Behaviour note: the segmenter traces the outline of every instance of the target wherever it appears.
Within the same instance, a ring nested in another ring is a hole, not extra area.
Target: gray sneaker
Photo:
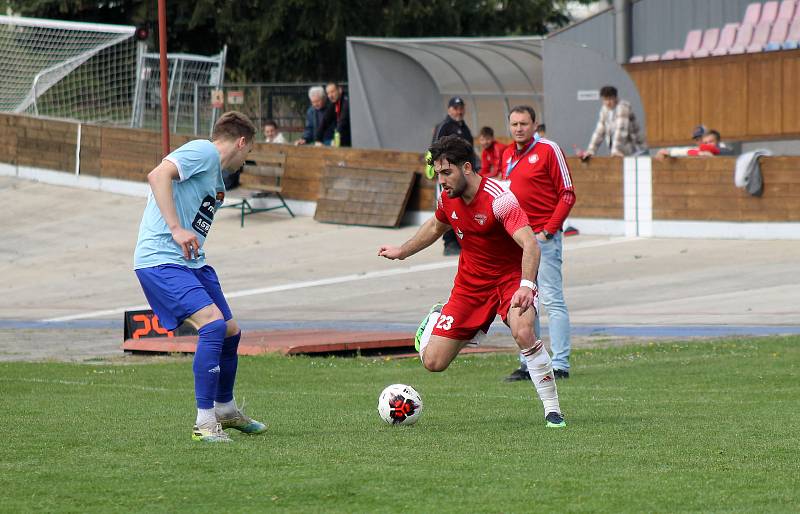
[[[227,443],[232,442],[232,439],[224,432],[220,423],[214,423],[212,424],[204,425],[202,426],[194,425],[192,432],[192,440],[196,441],[214,443]]]

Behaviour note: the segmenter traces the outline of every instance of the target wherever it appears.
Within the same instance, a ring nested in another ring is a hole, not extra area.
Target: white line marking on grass
[[[237,298],[299,289],[366,280],[455,267],[459,264],[457,259],[447,261],[431,263],[401,268],[397,268],[344,275],[316,280],[296,282],[281,285],[237,291],[225,294],[226,298]],[[136,305],[88,312],[40,320],[44,323],[50,323],[63,322],[122,314],[126,311],[148,309],[149,305]],[[616,238],[608,240],[592,241],[565,246],[568,251],[612,245],[638,240],[640,238]]]

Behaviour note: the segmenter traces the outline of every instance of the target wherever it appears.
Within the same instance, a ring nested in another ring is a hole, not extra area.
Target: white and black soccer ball
[[[402,384],[393,384],[385,388],[381,393],[378,400],[378,412],[382,419],[387,423],[394,425],[411,425],[417,422],[421,416],[423,409],[423,403],[420,395],[415,389],[410,386]]]

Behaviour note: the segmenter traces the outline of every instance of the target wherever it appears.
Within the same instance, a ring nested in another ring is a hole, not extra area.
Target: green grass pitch
[[[236,398],[245,397],[249,414],[270,424],[266,435],[249,437],[234,433],[234,444],[213,446],[189,440],[194,413],[190,359],[174,358],[131,364],[0,363],[0,510],[5,512],[54,511],[93,512],[126,511],[171,512],[587,512],[797,512],[800,500],[800,337],[638,345],[574,351],[573,378],[557,382],[568,429],[546,429],[540,404],[530,383],[503,383],[501,378],[516,366],[513,354],[461,357],[444,374],[427,373],[416,359],[242,357]],[[418,425],[394,428],[380,421],[375,404],[382,387],[395,382],[411,384],[422,394],[425,411]]]

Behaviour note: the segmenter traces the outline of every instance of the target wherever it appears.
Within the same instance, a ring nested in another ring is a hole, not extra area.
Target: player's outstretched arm
[[[392,260],[397,259],[402,260],[414,254],[431,245],[445,233],[449,226],[432,217],[422,225],[415,235],[400,247],[389,245],[382,245],[379,249],[378,255]]]
[[[149,173],[147,178],[155,199],[160,211],[176,242],[182,249],[184,258],[188,260],[196,258],[200,245],[194,232],[181,227],[173,197],[172,181],[181,179],[176,165],[168,160],[164,160]]]
[[[533,306],[535,282],[537,276],[540,258],[541,253],[534,234],[530,226],[523,226],[513,233],[513,238],[523,250],[522,261],[522,281],[530,284],[534,287],[524,286],[522,284],[512,297],[511,307],[520,307],[520,314],[526,311],[529,307]]]

